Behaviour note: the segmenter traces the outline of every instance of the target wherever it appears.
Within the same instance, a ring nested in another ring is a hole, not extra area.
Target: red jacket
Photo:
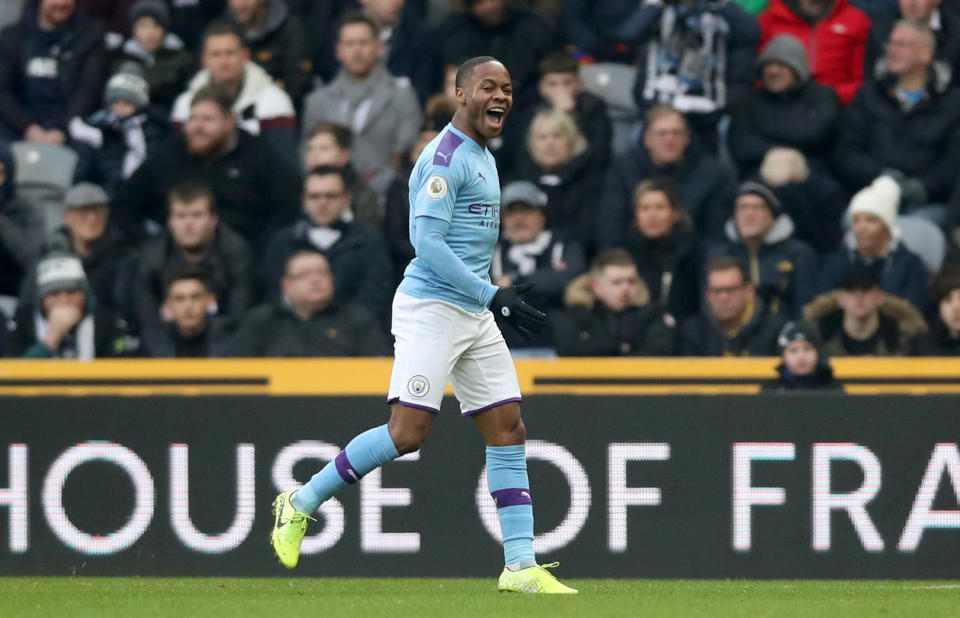
[[[863,11],[848,4],[846,0],[836,0],[827,14],[814,25],[794,13],[783,0],[773,0],[758,19],[762,32],[760,47],[761,52],[773,37],[783,34],[793,35],[805,45],[813,78],[820,83],[833,87],[844,105],[851,102],[863,81],[864,56],[871,20]]]

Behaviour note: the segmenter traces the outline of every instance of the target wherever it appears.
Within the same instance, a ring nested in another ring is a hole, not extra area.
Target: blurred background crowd
[[[407,176],[416,158],[456,111],[453,77],[461,61],[489,53],[504,62],[514,79],[514,104],[503,135],[489,143],[500,170],[502,229],[490,276],[497,285],[535,283],[528,300],[551,316],[547,332],[530,340],[503,326],[513,354],[535,356],[798,356],[780,367],[783,383],[829,380],[826,356],[959,355],[960,351],[960,21],[958,0],[544,0],[528,2],[493,0],[0,0],[0,300],[0,356],[39,358],[390,355],[389,313],[392,293],[410,259]]]

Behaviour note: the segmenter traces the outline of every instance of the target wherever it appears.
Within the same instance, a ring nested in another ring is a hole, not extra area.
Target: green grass
[[[330,617],[493,617],[592,618],[602,616],[686,616],[720,618],[729,616],[758,617],[810,616],[834,618],[851,616],[922,617],[960,615],[960,584],[953,582],[907,581],[583,580],[569,581],[581,590],[577,597],[543,597],[497,594],[494,579],[381,579],[71,578],[0,578],[0,616],[6,618],[43,616],[68,617],[212,616],[273,618]]]

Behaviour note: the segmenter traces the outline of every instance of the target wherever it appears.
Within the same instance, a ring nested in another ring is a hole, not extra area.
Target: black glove
[[[490,307],[494,314],[503,318],[523,335],[527,337],[543,332],[547,316],[543,313],[525,302],[520,296],[532,288],[533,284],[522,284],[499,288],[492,301]]]

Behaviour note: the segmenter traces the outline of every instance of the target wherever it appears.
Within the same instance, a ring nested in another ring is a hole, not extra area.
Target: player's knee
[[[516,422],[506,429],[503,439],[507,444],[517,445],[525,443],[526,437],[525,425],[523,424],[522,420],[518,418]]]
[[[419,450],[425,441],[429,433],[430,425],[399,421],[392,418],[388,426],[390,436],[399,454],[402,455]]]

